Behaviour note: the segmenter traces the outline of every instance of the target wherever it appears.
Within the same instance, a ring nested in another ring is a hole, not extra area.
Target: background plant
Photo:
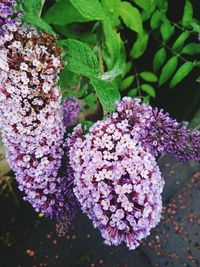
[[[63,97],[74,96],[84,100],[83,111],[87,108],[94,109],[95,103],[99,100],[105,113],[113,110],[115,100],[119,99],[120,95],[139,96],[146,102],[156,97],[157,91],[162,89],[163,85],[167,83],[168,88],[174,88],[186,78],[192,71],[199,70],[200,63],[199,58],[200,46],[199,42],[200,22],[195,16],[192,1],[186,0],[181,11],[181,18],[177,21],[172,20],[168,11],[173,4],[171,0],[133,0],[129,1],[113,0],[57,0],[53,1],[35,0],[20,1],[20,5],[24,12],[24,21],[34,25],[43,30],[52,33],[57,36],[59,45],[63,47],[63,60],[67,63],[60,76],[59,84],[63,91]],[[145,59],[151,63],[148,69],[141,67]],[[197,82],[200,81],[199,75],[195,73]],[[149,47],[153,47],[150,55],[148,51]]]

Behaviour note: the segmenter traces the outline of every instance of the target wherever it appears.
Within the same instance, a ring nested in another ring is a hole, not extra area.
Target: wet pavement
[[[164,206],[162,220],[147,239],[142,242],[141,246],[134,251],[129,251],[125,246],[111,247],[104,245],[98,230],[93,228],[92,224],[85,215],[79,214],[74,222],[74,224],[65,238],[58,238],[55,232],[55,226],[54,222],[38,217],[33,211],[31,207],[26,204],[15,211],[20,220],[17,220],[18,224],[26,225],[26,230],[13,246],[0,252],[0,267],[65,267],[152,267],[200,267],[200,207],[199,203],[200,197],[200,165],[191,161],[185,165],[180,164],[170,157],[160,159],[159,164],[166,183],[163,195]]]

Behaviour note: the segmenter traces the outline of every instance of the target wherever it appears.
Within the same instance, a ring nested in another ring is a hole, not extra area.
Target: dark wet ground
[[[200,199],[200,165],[196,163],[191,162],[185,165],[181,165],[171,158],[167,157],[160,160],[160,167],[166,182],[163,198],[164,202],[163,217],[159,225],[153,230],[151,235],[143,242],[139,248],[134,251],[130,251],[124,246],[114,247],[110,247],[103,245],[102,239],[98,231],[93,228],[91,223],[86,216],[79,214],[74,223],[73,227],[65,238],[58,238],[55,232],[55,226],[53,222],[39,217],[33,212],[32,208],[23,203],[17,209],[17,205],[10,210],[6,212],[1,221],[4,221],[4,228],[1,236],[0,267],[52,267],[56,266],[65,267],[149,267],[184,267],[196,267],[200,266],[200,207],[199,203]],[[9,248],[2,244],[2,234],[5,236],[6,231],[14,233],[18,240],[12,240],[8,238],[7,242],[16,243]],[[9,208],[12,200],[12,197],[7,204]],[[14,222],[9,221],[10,217],[14,218]],[[5,203],[0,204],[1,210],[3,204],[5,208]],[[9,211],[13,216],[7,216]],[[14,224],[15,229],[11,229]]]

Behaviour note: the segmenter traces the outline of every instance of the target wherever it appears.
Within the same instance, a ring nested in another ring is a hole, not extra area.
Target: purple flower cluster
[[[60,90],[56,85],[62,63],[60,57],[61,51],[57,48],[54,37],[48,34],[39,34],[32,28],[13,22],[16,27],[10,27],[11,19],[8,15],[16,17],[12,12],[11,5],[16,3],[13,1],[1,1],[0,10],[1,29],[6,32],[1,36],[0,55],[0,122],[2,130],[3,141],[7,149],[7,158],[10,165],[16,174],[16,178],[19,184],[19,189],[25,192],[25,200],[30,202],[37,212],[41,212],[50,217],[56,217],[59,222],[65,222],[65,227],[71,220],[76,206],[74,196],[72,191],[73,177],[72,169],[68,166],[67,171],[63,177],[58,177],[58,174],[64,152],[62,147],[64,138],[64,129]]]
[[[181,161],[185,161],[191,159],[200,160],[200,136],[198,131],[189,131],[185,126],[170,118],[168,114],[156,108],[141,103],[139,99],[133,99],[126,97],[117,103],[115,112],[105,121],[100,121],[96,123],[90,128],[89,133],[84,136],[80,125],[75,128],[68,141],[70,149],[70,161],[75,173],[75,185],[74,192],[81,205],[82,209],[94,223],[94,226],[99,228],[104,239],[105,243],[117,245],[124,241],[129,248],[133,249],[139,245],[139,241],[148,235],[150,231],[159,221],[162,207],[161,194],[164,183],[161,177],[159,169],[156,163],[155,157],[163,154],[172,153]]]
[[[138,140],[133,138],[130,133],[130,126],[127,119],[116,122],[115,115],[105,121],[100,121],[94,124],[90,129],[88,134],[83,135],[81,127],[77,126],[69,140],[71,165],[75,171],[75,183],[74,192],[81,205],[82,209],[93,222],[94,226],[99,228],[106,244],[110,244],[118,245],[123,242],[131,249],[135,249],[139,244],[140,240],[150,234],[150,230],[157,225],[160,220],[162,205],[161,193],[163,189],[164,183],[154,157],[148,152],[144,150]]]
[[[136,137],[141,142],[143,147],[152,153],[152,155],[157,156],[165,154],[173,154],[179,161],[184,162],[188,160],[200,160],[200,131],[191,131],[186,128],[186,126],[179,123],[175,119],[170,118],[169,114],[157,108],[153,109],[150,105],[141,104],[139,99],[133,99],[126,97],[116,104],[116,111],[113,115],[116,117],[116,121],[127,120],[130,126],[132,136]]]
[[[65,127],[69,127],[70,126],[76,121],[78,114],[80,111],[80,105],[77,99],[75,98],[68,98],[64,99],[62,107],[63,109],[64,123]]]
[[[16,32],[20,24],[21,13],[16,13],[13,9],[13,7],[17,5],[16,1],[14,0],[1,0],[0,3],[0,46],[2,46],[5,42],[10,41],[14,38],[13,37],[14,32]]]

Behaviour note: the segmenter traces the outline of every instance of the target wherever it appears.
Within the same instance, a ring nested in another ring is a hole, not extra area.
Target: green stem
[[[197,36],[199,36],[199,34],[187,29],[183,27],[177,23],[171,20],[167,17],[167,18],[170,22],[172,24],[178,29],[184,32],[188,32],[190,34]],[[166,15],[163,11],[159,9],[159,10],[162,14],[166,16]]]
[[[40,18],[42,13],[42,12],[44,4],[45,4],[45,0],[42,0],[41,3],[41,7],[40,11],[38,15],[39,15]]]
[[[99,45],[98,50],[98,55],[100,67],[100,72],[102,76],[104,72],[104,68],[103,59],[101,47]]]
[[[162,46],[166,47],[170,52],[180,58],[182,61],[187,62],[188,62],[188,60],[179,54],[170,47],[170,46],[163,42],[159,39],[155,37],[155,40],[162,44]]]
[[[176,51],[175,51],[169,46],[165,43],[162,44],[172,53],[181,59],[182,61],[187,62],[189,61],[180,55],[181,54],[176,53]]]
[[[103,120],[106,120],[108,116],[108,113],[104,111],[103,114]]]

